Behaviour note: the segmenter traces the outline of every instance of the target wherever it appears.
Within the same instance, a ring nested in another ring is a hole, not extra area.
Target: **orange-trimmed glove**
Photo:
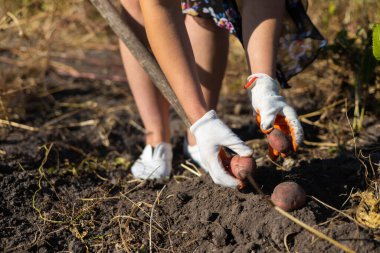
[[[268,135],[275,127],[291,138],[292,149],[295,153],[303,140],[303,130],[297,114],[293,108],[286,103],[284,98],[279,95],[279,90],[277,81],[265,74],[259,73],[255,73],[248,77],[245,87],[248,91],[252,103],[254,116],[262,132]],[[274,160],[280,155],[285,156],[288,154],[281,153],[269,145],[269,155],[272,160]]]
[[[222,157],[219,154],[221,147],[227,147],[242,157],[251,157],[253,152],[239,137],[232,132],[230,128],[221,121],[217,116],[215,110],[210,110],[201,118],[196,121],[190,128],[191,133],[195,136],[201,158],[201,162],[204,164],[212,179],[215,183],[226,187],[235,188],[239,186],[241,182],[227,171],[223,165]]]

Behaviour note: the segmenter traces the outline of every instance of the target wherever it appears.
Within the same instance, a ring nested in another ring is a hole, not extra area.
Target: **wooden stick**
[[[188,128],[192,125],[191,124],[186,115],[175,94],[171,88],[166,78],[152,54],[147,50],[128,25],[120,16],[120,15],[112,4],[107,0],[90,0],[102,16],[105,18],[109,25],[115,33],[124,43],[149,76],[153,82],[172,106]]]
[[[14,122],[7,120],[0,119],[0,125],[7,125],[18,128],[30,131],[37,131],[40,129],[33,127],[29,126],[15,122]]]

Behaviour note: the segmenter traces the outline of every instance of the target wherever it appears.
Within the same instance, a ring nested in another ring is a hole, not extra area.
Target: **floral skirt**
[[[287,13],[283,21],[283,25],[282,34],[279,43],[277,62],[277,77],[280,83],[283,88],[288,88],[289,86],[287,82],[290,78],[300,72],[310,64],[317,56],[320,49],[326,45],[326,41],[311,21],[306,12],[307,1],[295,0],[286,0],[286,7]],[[183,13],[195,16],[213,19],[216,25],[220,27],[228,30],[242,41],[242,27],[241,16],[235,0],[182,0],[182,7]]]

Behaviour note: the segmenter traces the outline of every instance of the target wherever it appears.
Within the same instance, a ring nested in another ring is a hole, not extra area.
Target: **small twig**
[[[0,119],[0,125],[5,125],[14,127],[30,131],[37,131],[40,129],[33,127],[22,124],[14,122],[7,120]]]
[[[338,144],[337,143],[323,142],[315,142],[304,140],[304,144],[312,146],[325,147],[338,147]]]
[[[344,205],[348,202],[351,197],[352,193],[354,189],[354,187],[352,187],[349,195],[346,200],[345,200],[341,206],[342,209]]]
[[[19,21],[17,17],[13,14],[11,12],[7,12],[7,14],[12,20],[15,24],[19,31],[19,36],[22,36],[24,34]]]
[[[64,128],[77,127],[92,126],[96,125],[100,122],[96,119],[92,119],[90,120],[83,121],[81,122],[71,123],[66,125],[48,126],[47,125],[46,129],[60,129]]]
[[[151,210],[150,220],[149,239],[149,247],[151,253],[152,251],[152,228],[153,214],[155,205],[159,202],[159,198],[161,195],[163,191],[166,187],[166,185],[163,186],[163,187],[157,195],[157,196],[154,202]]]
[[[146,129],[145,131],[144,127],[140,126],[137,122],[131,119],[131,120],[128,121],[129,124],[134,127],[141,132],[141,133],[146,134]]]
[[[53,125],[62,120],[72,116],[82,111],[82,109],[77,109],[59,116],[50,120],[43,124],[42,128],[45,128],[49,126]]]
[[[7,16],[10,18],[11,18],[9,15],[3,17],[0,21],[0,29],[3,30],[11,29],[15,27],[21,29],[21,26],[26,24],[30,25],[30,23],[35,21],[39,21],[39,19],[45,19],[49,14],[46,12],[42,12],[39,14],[37,14],[30,18],[22,20],[19,20],[16,24],[16,22],[8,24],[7,20]],[[31,5],[27,4],[26,4],[15,13],[17,15],[25,9],[29,7]]]
[[[186,164],[181,163],[180,166],[187,170],[191,173],[197,176],[197,177],[201,177],[202,174],[201,173],[196,167],[194,164],[188,162],[186,163],[190,166],[185,165]],[[188,167],[191,166],[194,168],[192,168]]]
[[[331,218],[330,218],[327,220],[318,224],[318,226],[322,226],[327,224],[335,220],[339,217],[339,214],[337,214],[337,215]]]
[[[193,163],[191,161],[187,160],[186,159],[185,163],[193,168],[201,174],[202,174],[198,167]]]
[[[172,253],[174,253],[174,249],[172,248],[174,248],[170,233],[171,229],[170,224],[171,223],[167,222],[167,226],[169,227],[169,232],[167,233],[169,241],[169,246],[170,244],[169,248]]]
[[[287,233],[284,237],[284,244],[286,249],[288,253],[290,253],[290,252],[287,241],[288,236],[292,234],[296,234],[294,233]]]
[[[329,208],[334,211],[342,215],[352,221],[358,225],[363,228],[367,228],[364,226],[363,226],[359,223],[353,218],[347,214],[333,207],[313,196],[307,196],[309,197],[321,204],[328,208]]]
[[[129,227],[129,226],[131,219],[130,217],[131,217],[135,216],[138,209],[141,208],[141,204],[143,203],[140,202],[138,203],[136,204],[138,205],[133,205],[129,215],[130,216],[127,220],[125,223],[125,226],[128,227]]]
[[[267,155],[266,156],[266,157],[270,162],[278,167],[282,170],[286,170],[284,167],[274,161]]]
[[[128,249],[127,245],[124,238],[123,230],[121,224],[120,219],[118,219],[119,231],[122,243],[126,252],[130,252]]]
[[[48,157],[48,156],[53,145],[52,143],[49,147],[44,146],[45,150],[45,155],[38,169],[40,176],[38,180],[38,188],[34,193],[32,197],[32,206],[34,210],[38,213],[40,218],[45,221],[47,222],[56,223],[64,223],[64,221],[55,220],[51,220],[47,218],[42,214],[42,210],[36,206],[36,197],[38,193],[42,190],[42,185],[41,183],[43,178],[46,178],[44,171],[44,166],[47,161]]]
[[[191,178],[186,176],[180,175],[174,175],[173,177],[176,182],[176,183],[180,183],[181,181],[182,179],[182,181],[187,180],[191,180]]]
[[[150,216],[140,205],[139,207],[139,203],[143,204],[149,208],[152,208],[152,205],[145,202],[141,201],[137,203],[132,200],[125,195],[124,193],[120,193],[120,194],[133,204],[133,205],[138,207],[147,217],[151,217]],[[153,220],[159,228],[163,231],[164,231],[164,229],[157,221],[153,219]]]
[[[124,192],[125,195],[138,189],[142,187],[146,184],[147,181],[139,179],[134,179],[129,181],[126,183],[139,182],[139,184],[134,187],[126,192],[125,194]]]
[[[96,176],[97,177],[103,181],[107,182],[110,181],[106,178],[101,176],[94,170],[93,172]]]
[[[79,198],[76,200],[87,201],[106,201],[111,200],[118,199],[122,198],[119,196],[115,196],[113,197],[107,197],[91,198]]]
[[[333,108],[338,105],[344,102],[345,102],[346,99],[341,99],[330,105],[324,107],[319,110],[309,113],[301,115],[299,117],[300,120],[303,119],[320,115],[325,111],[329,109]]]
[[[58,106],[63,107],[71,108],[84,109],[96,109],[98,107],[98,103],[93,101],[85,101],[87,102],[79,103],[68,103],[64,102],[58,103]]]
[[[371,160],[371,155],[367,156],[364,155],[362,151],[363,150],[360,150],[357,158],[359,159],[359,160],[362,164],[364,168],[368,171],[367,165],[365,163],[366,160],[368,162],[372,172],[373,178],[375,180],[373,180],[375,183],[378,178],[378,173],[373,166],[373,162]],[[369,187],[371,184],[372,183],[368,183]],[[366,174],[368,177],[368,172]],[[362,161],[363,160],[365,161]]]
[[[299,120],[304,123],[318,127],[323,129],[327,129],[329,127],[326,127],[326,126],[319,123],[315,121],[314,122],[310,120],[309,120],[306,118],[300,118]]]
[[[319,110],[299,116],[299,120],[304,123],[318,127],[323,129],[327,129],[328,127],[316,121],[312,121],[308,119],[308,118],[320,115],[322,115],[329,109],[333,108],[338,105],[344,102],[345,100],[346,99],[342,99],[330,105],[324,107]]]
[[[121,218],[125,218],[140,222],[148,226],[150,226],[158,231],[162,232],[163,231],[159,228],[146,222],[134,217],[132,217],[128,215],[116,215],[118,216],[114,216],[111,220],[111,221],[115,219]]]
[[[38,83],[32,83],[34,84],[24,86],[16,89],[7,90],[7,91],[1,93],[2,96],[8,96],[14,93],[20,92],[27,89],[33,88],[38,85],[36,84]],[[5,60],[5,58],[4,57],[0,57],[0,61],[4,62]]]

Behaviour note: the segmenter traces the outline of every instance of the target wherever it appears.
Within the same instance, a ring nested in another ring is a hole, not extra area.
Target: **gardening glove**
[[[303,140],[303,130],[297,114],[293,108],[286,103],[284,98],[279,95],[279,90],[277,81],[265,74],[259,73],[255,73],[248,77],[245,87],[248,91],[252,103],[254,116],[261,130],[264,134],[268,134],[275,128],[280,129],[283,133],[291,138],[292,149],[295,153]],[[274,160],[280,155],[285,156],[288,154],[281,153],[269,145],[269,155],[272,160]]]
[[[215,111],[211,110],[193,124],[190,128],[191,133],[195,136],[197,144],[199,148],[202,163],[206,166],[213,181],[217,184],[228,187],[234,188],[238,187],[241,182],[229,174],[224,167],[218,153],[222,147],[226,147],[237,153],[239,155],[243,157],[248,157],[252,156],[253,151],[228,128],[217,116]]]

